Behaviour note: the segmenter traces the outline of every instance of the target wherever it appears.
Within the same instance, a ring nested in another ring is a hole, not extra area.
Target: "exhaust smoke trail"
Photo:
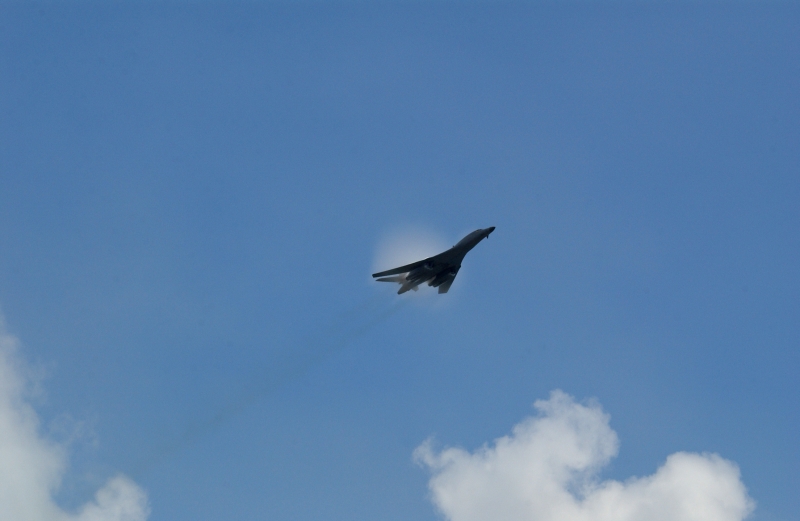
[[[395,314],[408,304],[408,299],[396,300],[391,304],[370,312],[385,295],[381,294],[368,299],[342,314],[338,320],[301,344],[293,353],[294,357],[283,362],[280,372],[271,378],[267,377],[250,391],[219,409],[213,416],[185,430],[182,435],[166,443],[154,447],[149,455],[141,460],[139,465],[129,474],[137,479],[143,474],[178,451],[217,429],[227,421],[242,412],[259,399],[276,391],[284,385],[305,373],[328,357],[342,350],[375,327]]]

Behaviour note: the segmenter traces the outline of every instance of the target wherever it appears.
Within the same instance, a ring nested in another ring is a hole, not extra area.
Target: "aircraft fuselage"
[[[476,230],[467,235],[451,248],[435,256],[401,267],[373,274],[378,281],[387,282],[396,282],[400,284],[399,295],[413,289],[416,290],[420,284],[427,282],[429,286],[438,287],[440,293],[446,293],[458,272],[467,253],[475,247],[479,242],[488,237],[494,231],[495,227]]]

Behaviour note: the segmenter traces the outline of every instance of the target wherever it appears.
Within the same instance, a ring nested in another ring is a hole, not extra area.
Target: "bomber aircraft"
[[[455,278],[467,253],[472,249],[482,240],[488,237],[495,230],[494,226],[488,228],[475,230],[467,235],[453,247],[439,254],[404,266],[381,272],[372,275],[377,281],[386,282],[395,282],[401,285],[398,295],[411,290],[417,291],[420,284],[427,282],[429,286],[438,287],[438,294],[447,293]]]

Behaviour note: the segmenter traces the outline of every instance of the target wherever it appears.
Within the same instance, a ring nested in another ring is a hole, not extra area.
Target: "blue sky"
[[[594,414],[599,403],[619,441],[618,453],[594,477],[601,482],[653,475],[672,453],[714,453],[738,466],[759,520],[788,521],[800,510],[800,406],[800,276],[800,66],[800,6],[795,3],[436,3],[228,3],[2,4],[0,20],[0,299],[14,375],[42,392],[12,395],[35,408],[40,423],[30,436],[61,448],[64,464],[51,500],[61,510],[75,513],[118,475],[127,476],[124,486],[145,493],[151,519],[465,519],[436,503],[435,470],[412,455],[432,435],[434,450],[458,446],[472,453],[548,408],[530,406],[559,388],[577,401],[551,414]],[[403,295],[370,280],[386,244],[412,248],[425,237],[449,247],[468,231],[491,225],[498,229],[471,253],[448,295]]]

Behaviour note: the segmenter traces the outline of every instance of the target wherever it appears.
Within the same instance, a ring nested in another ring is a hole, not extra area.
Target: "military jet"
[[[437,255],[403,266],[371,275],[379,282],[395,282],[401,285],[398,295],[411,290],[417,291],[420,284],[427,282],[429,286],[438,287],[438,294],[447,293],[455,278],[467,253],[472,249],[482,240],[488,237],[495,230],[494,226],[488,228],[475,230],[467,235],[453,247]]]

